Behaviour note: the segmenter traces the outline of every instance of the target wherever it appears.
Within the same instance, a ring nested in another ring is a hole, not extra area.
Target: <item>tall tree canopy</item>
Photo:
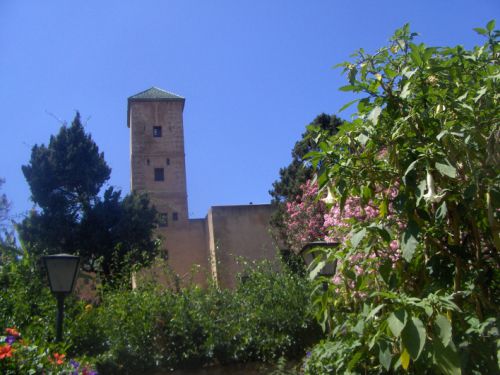
[[[280,178],[273,183],[273,189],[269,191],[272,198],[272,203],[276,205],[277,210],[271,221],[274,231],[275,236],[287,246],[290,247],[287,234],[287,230],[283,220],[286,214],[285,203],[292,201],[303,194],[302,185],[312,178],[317,169],[312,166],[311,163],[306,163],[304,157],[311,151],[318,150],[319,146],[315,136],[316,128],[331,135],[336,134],[338,128],[344,121],[334,115],[322,113],[315,118],[307,127],[306,132],[302,134],[302,138],[296,143],[292,151],[292,161],[287,167],[281,168],[279,172]]]
[[[39,210],[34,209],[30,214],[18,227],[20,238],[30,251],[36,254],[59,253],[77,253],[83,256],[85,265],[88,270],[103,272],[105,276],[109,276],[124,266],[151,261],[157,252],[156,241],[152,238],[156,220],[156,211],[150,204],[147,196],[133,193],[122,199],[120,191],[116,191],[111,187],[107,188],[102,196],[98,194],[110,176],[111,170],[104,160],[104,155],[81,124],[80,116],[78,112],[70,126],[63,125],[56,136],[51,136],[49,145],[35,145],[32,150],[30,162],[21,168],[31,189],[31,198]]]

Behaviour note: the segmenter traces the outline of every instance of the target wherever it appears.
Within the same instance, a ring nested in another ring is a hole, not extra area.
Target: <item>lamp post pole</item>
[[[56,295],[57,303],[56,325],[56,337],[55,341],[57,342],[61,342],[62,340],[63,325],[64,315],[64,303],[65,295],[62,293],[58,293],[54,295]]]
[[[52,292],[55,296],[57,301],[56,324],[56,335],[55,342],[62,342],[63,332],[64,308],[64,298],[73,291],[78,272],[80,257],[67,254],[57,254],[53,255],[44,256],[43,259],[48,276],[50,288]]]

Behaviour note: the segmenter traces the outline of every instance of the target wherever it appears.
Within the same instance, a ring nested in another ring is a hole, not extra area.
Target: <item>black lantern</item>
[[[322,257],[326,259],[326,253],[319,251],[313,251],[316,249],[323,248],[333,248],[338,247],[339,243],[319,241],[316,241],[305,244],[300,252],[300,254],[304,260],[307,268],[309,268],[313,262],[318,257]],[[323,268],[319,271],[319,275],[326,277],[332,277],[336,272],[337,259],[332,262],[326,262]]]
[[[43,261],[48,274],[49,283],[51,291],[53,292],[57,299],[58,306],[56,320],[56,342],[60,342],[62,339],[62,330],[64,315],[64,298],[73,291],[76,281],[79,268],[80,257],[67,254],[57,254],[53,255],[43,256]]]

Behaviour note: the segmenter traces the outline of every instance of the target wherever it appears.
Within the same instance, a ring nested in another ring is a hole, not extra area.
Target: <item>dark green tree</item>
[[[312,129],[320,129],[333,136],[337,131],[338,127],[342,125],[343,121],[334,115],[322,113],[315,118],[307,127],[300,140],[295,145],[292,151],[292,161],[287,167],[281,168],[279,172],[280,178],[272,184],[273,189],[268,192],[272,198],[272,202],[276,207],[276,212],[272,218],[271,223],[275,237],[286,246],[288,246],[287,240],[286,229],[284,224],[285,204],[287,201],[291,201],[302,194],[301,186],[308,180],[312,179],[317,170],[309,163],[305,161],[304,156],[310,152],[319,149],[319,145],[313,135],[317,133]]]
[[[7,231],[8,227],[8,216],[10,205],[10,203],[5,194],[1,194],[0,197],[0,241],[1,239],[3,234]],[[0,188],[5,183],[4,179],[0,178]]]
[[[30,162],[21,168],[31,189],[31,198],[36,206],[17,228],[21,239],[31,253],[38,255],[59,252],[79,254],[83,257],[86,270],[101,272],[108,277],[120,270],[124,266],[137,263],[147,263],[153,259],[157,252],[156,242],[153,238],[153,232],[156,222],[156,212],[145,195],[131,194],[122,199],[121,192],[109,187],[101,197],[99,193],[110,176],[111,170],[104,160],[104,155],[81,124],[80,116],[77,112],[71,126],[62,126],[57,136],[51,136],[49,145],[35,145],[32,150]]]
[[[5,194],[0,194],[0,264],[4,264],[6,260],[15,257],[19,254],[16,244],[13,228],[11,223],[11,219],[9,214],[10,206],[10,202]],[[5,183],[4,179],[0,178],[0,188]]]

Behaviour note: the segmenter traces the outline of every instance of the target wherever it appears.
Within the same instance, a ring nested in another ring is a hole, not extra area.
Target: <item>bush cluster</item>
[[[134,374],[148,371],[198,367],[206,365],[253,361],[274,362],[283,357],[300,357],[314,340],[318,340],[321,333],[310,312],[309,302],[310,286],[303,278],[284,268],[278,271],[271,263],[250,264],[234,290],[222,290],[213,285],[203,289],[193,285],[177,291],[166,289],[152,282],[134,291],[122,286],[105,287],[100,293],[98,304],[91,304],[72,298],[66,299],[65,347],[59,351],[72,358],[90,358],[90,363],[95,363],[99,374]],[[55,302],[40,276],[39,270],[28,262],[16,261],[14,267],[2,267],[3,286],[0,292],[0,298],[4,303],[0,313],[0,322],[7,326],[19,327],[38,345],[47,347],[54,337]]]

